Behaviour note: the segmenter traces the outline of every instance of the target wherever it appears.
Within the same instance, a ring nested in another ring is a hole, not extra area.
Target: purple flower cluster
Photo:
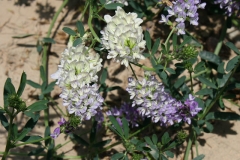
[[[112,108],[108,111],[105,113],[109,116],[112,115],[118,118],[115,119],[118,121],[119,125],[123,126],[122,125],[121,117],[125,117],[129,124],[133,127],[138,127],[139,125],[138,123],[142,118],[139,114],[136,108],[131,106],[129,103],[123,103],[120,108],[114,107]]]
[[[69,133],[73,131],[74,127],[69,124],[71,123],[67,122],[64,118],[61,118],[59,122],[58,121],[59,127],[55,128],[55,129],[51,135],[50,136],[54,139],[55,139],[63,132],[68,134]]]
[[[200,8],[204,9],[206,4],[207,3],[201,3],[201,1],[199,0],[177,0],[172,2],[173,5],[169,7],[167,16],[161,15],[162,17],[163,18],[159,21],[168,24],[170,24],[169,17],[175,16],[176,18],[175,20],[177,23],[176,27],[178,36],[179,35],[182,34],[185,34],[185,23],[184,23],[186,20],[190,22],[190,24],[194,25],[198,25],[198,21],[199,17],[198,16],[197,9]]]
[[[215,3],[216,4],[220,4],[220,8],[222,8],[226,9],[226,13],[229,17],[230,16],[236,11],[238,11],[238,15],[239,13],[240,5],[240,1],[226,0],[215,0],[214,4]]]
[[[133,106],[137,106],[137,110],[142,116],[151,118],[154,123],[160,122],[160,125],[172,125],[176,122],[180,122],[183,121],[189,124],[191,123],[191,118],[195,116],[195,115],[202,109],[198,107],[198,103],[195,101],[193,96],[189,94],[189,98],[183,103],[170,96],[164,89],[164,86],[156,80],[154,76],[152,76],[146,71],[146,77],[141,80],[136,81],[132,78],[129,78],[129,85],[127,89],[126,89],[129,93],[131,97],[129,98],[133,99]]]
[[[98,88],[97,84],[95,84],[91,85],[87,84],[77,90],[71,90],[63,89],[62,93],[60,95],[61,98],[63,98],[63,104],[64,106],[68,106],[68,110],[69,114],[74,114],[79,117],[81,121],[84,120],[90,120],[91,118],[92,117],[96,115],[98,111],[102,109],[102,107],[101,106],[104,100],[100,94],[98,92]]]

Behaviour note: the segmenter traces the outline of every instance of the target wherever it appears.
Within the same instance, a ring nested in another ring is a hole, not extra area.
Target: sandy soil
[[[35,0],[1,0],[0,3],[0,91],[3,91],[3,87],[6,79],[11,78],[14,85],[17,89],[19,82],[23,70],[27,75],[27,79],[37,82],[40,82],[39,69],[41,62],[41,57],[37,52],[35,45],[38,40],[46,36],[52,17],[61,4],[62,1],[56,0],[47,1]],[[239,143],[240,145],[240,122],[235,121],[225,122],[220,122],[218,121],[214,123],[214,128],[213,133],[205,134],[199,137],[199,153],[206,155],[205,160],[240,160]],[[56,42],[51,48],[51,53],[49,56],[49,76],[56,71],[59,60],[59,56],[66,46],[67,36],[61,29],[63,26],[74,27],[76,21],[79,17],[79,11],[74,9],[75,5],[69,6],[62,11],[55,25],[52,33]],[[109,77],[107,81],[108,85],[111,86],[119,85],[126,89],[127,81],[127,77],[132,73],[128,70],[120,67],[120,65],[110,61],[105,63],[105,67],[108,66]],[[39,91],[27,85],[22,98],[26,101],[28,105],[34,102]],[[74,147],[74,143],[70,142],[64,147],[59,149],[59,153],[64,152],[68,155],[75,156],[80,152],[78,147]],[[51,127],[52,132],[61,116],[61,115],[54,107],[50,107],[50,119],[53,125]],[[239,32],[233,28],[228,31],[230,40],[233,39],[238,46],[240,45]],[[37,126],[33,131],[32,134],[43,136],[44,132],[44,125],[43,118],[41,118]],[[2,126],[0,126],[0,151],[4,151],[6,139],[6,132]],[[124,95],[124,91],[114,91],[107,97],[114,101],[118,101],[122,99],[117,95]],[[12,152],[23,153],[27,153],[37,146],[25,146],[24,148],[11,150]],[[13,36],[23,35],[26,34],[33,34],[35,35],[24,39],[12,39]],[[17,119],[17,125],[22,126],[27,120],[20,115]],[[226,111],[230,110],[240,114],[239,109],[235,106],[228,105]],[[57,139],[56,144],[64,143],[66,140],[63,134]],[[52,96],[58,95],[61,91],[57,86],[52,93]],[[210,36],[208,48],[212,48],[211,44],[216,38]],[[35,159],[32,157],[24,157],[18,156],[11,159]],[[3,95],[0,93],[0,106],[3,106]],[[141,74],[141,70],[136,68],[137,74]],[[122,150],[122,146],[117,146],[116,150]],[[174,158],[179,160],[183,157],[181,155]],[[82,3],[78,1],[73,0],[72,3]],[[204,30],[205,26],[201,26],[199,30]],[[147,65],[149,65],[149,61],[142,61]],[[58,98],[59,106],[61,107],[61,100]],[[209,36],[208,32],[204,32],[205,36]],[[219,28],[217,24],[214,29]],[[51,78],[49,81],[53,81]]]

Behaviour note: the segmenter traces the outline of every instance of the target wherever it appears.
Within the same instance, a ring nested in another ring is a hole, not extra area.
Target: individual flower
[[[150,75],[149,72],[145,72],[145,77],[140,80],[135,80],[130,77],[129,82],[128,88],[126,90],[130,93],[130,97],[133,101],[133,107],[137,107],[137,111],[144,117],[150,117],[154,123],[160,122],[160,125],[166,126],[167,125],[172,125],[176,122],[178,123],[182,121],[188,122],[190,125],[191,121],[188,120],[192,118],[202,109],[198,107],[198,102],[194,101],[194,97],[191,95],[187,101],[186,100],[184,104],[180,101],[173,98],[170,94],[165,91],[163,84],[158,82],[155,77]]]
[[[98,79],[97,72],[101,70],[102,64],[101,65],[102,60],[99,55],[90,50],[82,44],[81,44],[76,47],[70,47],[63,52],[61,60],[57,72],[52,75],[52,78],[57,80],[56,84],[62,89],[62,93],[60,95],[61,98],[63,98],[63,106],[67,106],[69,114],[73,114],[79,117],[80,120],[88,120],[96,114],[99,109],[100,111],[103,100],[101,96],[98,92],[98,86],[93,82],[97,82]]]
[[[225,13],[229,16],[230,16],[235,12],[237,11],[239,15],[240,3],[240,1],[228,0],[215,0],[214,4],[215,3],[216,4],[220,4],[220,8],[224,9],[223,8],[227,11]]]
[[[144,59],[144,57],[142,53],[145,48],[146,41],[144,40],[143,39],[143,33],[142,29],[140,25],[143,21],[142,19],[138,18],[136,13],[125,13],[125,12],[121,7],[117,7],[116,14],[112,17],[109,15],[105,15],[104,18],[107,24],[107,26],[101,31],[102,37],[101,39],[103,47],[109,51],[107,58],[110,59],[112,58],[119,62],[127,67],[129,64],[129,62],[136,62],[140,59]]]
[[[127,0],[107,0],[107,2],[106,0],[107,4],[114,3],[121,3],[125,5],[126,6],[128,6],[128,4]]]
[[[139,125],[138,123],[141,119],[142,121],[142,118],[138,112],[136,108],[131,106],[130,103],[126,103],[124,102],[121,106],[120,108],[114,107],[112,108],[108,111],[106,113],[108,116],[111,115],[115,116],[117,121],[118,121],[119,125],[123,126],[122,125],[122,123],[120,118],[125,117],[129,124],[133,127],[138,127]]]
[[[197,102],[194,99],[196,98],[190,94],[189,93],[189,97],[184,103],[184,104],[181,109],[180,112],[181,115],[183,120],[189,124],[191,124],[191,118],[192,118],[198,114],[198,112],[202,110],[203,109],[199,107]]]
[[[54,139],[55,139],[62,133],[67,133],[67,134],[73,131],[74,127],[62,117],[58,123],[59,125],[59,127],[55,128],[55,130],[53,132],[50,136]]]
[[[206,4],[207,3],[201,3],[201,1],[199,0],[174,0],[171,5],[167,6],[170,8],[167,10],[169,15],[165,16],[162,15],[162,19],[158,22],[169,24],[173,24],[169,22],[168,18],[173,16],[176,18],[175,20],[177,24],[176,25],[177,33],[178,35],[185,34],[185,21],[189,21],[191,25],[198,25],[198,15],[197,11],[199,8],[204,9]]]
[[[59,127],[55,128],[55,129],[51,135],[50,136],[54,139],[55,139],[59,136],[61,132],[60,127]]]

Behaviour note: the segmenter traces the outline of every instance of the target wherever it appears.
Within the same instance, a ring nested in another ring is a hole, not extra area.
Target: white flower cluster
[[[63,98],[63,105],[68,107],[69,114],[74,114],[80,118],[80,120],[89,119],[97,113],[96,110],[101,109],[101,105],[103,101],[103,99],[98,92],[98,88],[96,84],[91,85],[89,84],[93,82],[97,82],[98,79],[97,72],[101,70],[102,64],[101,65],[102,60],[99,55],[90,50],[82,44],[81,44],[76,47],[70,47],[63,52],[61,60],[57,72],[51,75],[52,79],[57,79],[56,83],[62,90],[60,97]]]
[[[126,6],[128,6],[128,4],[127,0],[107,0],[107,2],[106,0],[107,4],[114,3],[121,3],[125,5]]]
[[[143,33],[142,29],[140,25],[143,21],[142,19],[138,18],[136,13],[125,13],[125,12],[121,7],[117,7],[116,14],[112,17],[109,15],[105,15],[104,18],[107,24],[107,26],[101,32],[102,36],[101,40],[104,48],[108,50],[109,52],[107,58],[110,59],[112,58],[128,67],[129,63],[129,61],[132,62],[136,62],[140,59],[144,59],[144,57],[142,53],[145,48],[146,41],[144,40],[143,39]]]

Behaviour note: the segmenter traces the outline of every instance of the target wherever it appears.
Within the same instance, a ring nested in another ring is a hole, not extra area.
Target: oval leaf
[[[78,34],[73,30],[71,28],[65,27],[63,29],[64,32],[70,35],[75,36]]]

